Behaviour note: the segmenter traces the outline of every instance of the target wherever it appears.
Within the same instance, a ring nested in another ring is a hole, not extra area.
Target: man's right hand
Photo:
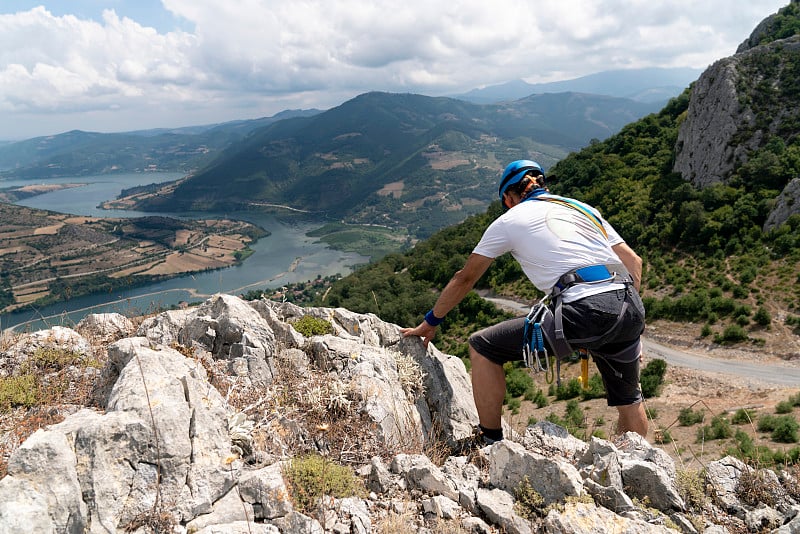
[[[422,337],[423,345],[427,348],[429,342],[435,337],[436,331],[436,327],[432,326],[424,320],[416,328],[401,328],[400,331],[403,337],[416,336]]]

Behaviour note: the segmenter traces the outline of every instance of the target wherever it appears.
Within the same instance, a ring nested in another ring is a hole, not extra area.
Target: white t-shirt
[[[611,247],[624,241],[610,224],[600,214],[597,210],[585,204],[581,205],[597,216],[607,233],[607,239],[587,216],[576,209],[543,200],[527,200],[515,206],[499,217],[488,228],[472,252],[493,259],[509,251],[519,263],[524,273],[539,290],[549,293],[560,277],[573,269],[599,264],[622,263]],[[563,293],[563,301],[569,302],[591,295],[623,287],[625,285],[610,283],[578,284]]]

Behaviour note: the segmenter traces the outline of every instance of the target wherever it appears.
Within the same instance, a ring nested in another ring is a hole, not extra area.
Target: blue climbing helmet
[[[516,160],[507,165],[502,175],[499,185],[499,199],[503,204],[503,195],[509,186],[519,182],[529,171],[533,171],[538,175],[545,176],[542,167],[537,162],[529,160]]]

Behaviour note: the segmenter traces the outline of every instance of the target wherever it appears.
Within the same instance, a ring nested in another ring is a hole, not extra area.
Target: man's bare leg
[[[503,367],[484,357],[470,346],[469,350],[471,362],[471,375],[474,400],[478,413],[481,426],[488,429],[498,429],[502,428],[501,417],[502,405],[506,390],[505,373]]]
[[[630,431],[636,432],[645,438],[648,430],[648,423],[643,402],[638,403],[625,406],[617,406],[619,416],[617,429],[620,434]]]

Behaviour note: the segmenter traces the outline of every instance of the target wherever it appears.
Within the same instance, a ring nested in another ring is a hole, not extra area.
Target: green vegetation
[[[343,498],[362,495],[364,491],[361,480],[356,475],[351,468],[337,464],[322,456],[312,454],[293,458],[284,469],[284,474],[290,493],[291,499],[296,509],[300,512],[313,515],[318,509],[320,499],[324,496]]]
[[[666,361],[662,359],[652,359],[642,370],[640,374],[640,378],[642,393],[645,398],[649,398],[659,396],[662,388],[667,367]]]
[[[0,377],[0,411],[6,411],[15,406],[21,406],[28,407],[36,405],[38,401],[36,389],[36,377],[29,373],[18,376]]]
[[[516,513],[529,521],[533,521],[542,515],[545,507],[545,502],[543,497],[532,486],[526,474],[514,491],[515,500],[514,505]]]
[[[233,256],[237,263],[241,263],[255,252],[255,251],[248,246],[241,250],[236,250],[233,252]]]
[[[727,418],[721,415],[718,415],[712,418],[710,425],[705,425],[698,429],[697,434],[697,441],[701,442],[709,440],[714,440],[725,439],[733,436],[733,430]]]
[[[704,420],[705,416],[705,412],[701,410],[695,411],[691,407],[687,407],[680,410],[678,417],[678,421],[681,426],[691,426],[695,424],[700,423]]]
[[[389,254],[404,250],[409,247],[411,240],[406,231],[372,225],[352,225],[341,223],[330,223],[306,234],[311,237],[318,237],[334,249],[357,253],[370,257],[373,262]]]
[[[739,425],[752,423],[753,421],[754,412],[743,408],[739,408],[731,418],[731,423],[735,425]]]
[[[70,371],[71,366],[80,369],[97,368],[101,366],[97,360],[75,352],[54,348],[38,348],[19,368],[14,376],[0,377],[0,411],[6,411],[17,406],[26,407],[55,404],[62,402],[82,403],[90,393],[92,378],[81,375],[76,378],[75,373]]]
[[[771,416],[773,415],[763,415],[758,419],[757,428],[759,432],[769,432],[773,441],[781,443],[795,443],[799,441],[798,432],[799,424],[793,416],[789,415]]]
[[[329,321],[308,315],[305,315],[291,325],[300,333],[306,337],[310,337],[316,335],[322,335],[334,333],[333,327]]]
[[[793,2],[788,5],[780,9],[778,13],[765,21],[766,27],[762,33],[757,36],[757,42],[753,45],[760,45],[767,44],[776,40],[783,39],[794,35],[800,32],[800,6]]]
[[[676,470],[676,484],[680,495],[690,510],[703,510],[710,501],[705,491],[705,478],[703,472],[696,470],[690,470],[681,468]]]
[[[736,457],[752,465],[768,467],[782,467],[800,462],[800,447],[794,447],[790,449],[779,449],[773,450],[765,445],[756,446],[752,437],[744,431],[736,429],[733,438],[734,446],[728,448],[725,453]]]

